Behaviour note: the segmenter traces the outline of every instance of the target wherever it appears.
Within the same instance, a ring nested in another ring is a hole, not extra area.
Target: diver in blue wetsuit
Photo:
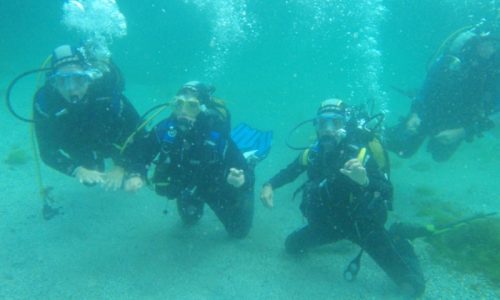
[[[413,101],[410,114],[397,125],[388,129],[386,139],[388,149],[405,158],[412,156],[419,148],[425,139],[429,137],[427,149],[436,161],[447,161],[458,148],[463,141],[471,142],[476,137],[481,137],[483,133],[497,125],[490,117],[500,111],[500,36],[498,31],[485,31],[474,28],[457,35],[451,42],[444,53],[437,58],[432,64],[422,87]]]
[[[251,129],[245,126],[238,129],[234,134],[242,144],[241,151],[231,137],[230,115],[222,102],[212,97],[213,88],[197,81],[185,83],[174,98],[172,114],[153,128],[149,133],[136,139],[125,151],[125,155],[128,159],[128,169],[136,173],[127,180],[125,186],[126,190],[136,190],[142,186],[146,178],[147,167],[154,163],[156,167],[152,181],[158,194],[177,201],[177,208],[183,222],[188,225],[195,223],[201,218],[205,204],[213,210],[232,238],[244,238],[248,233],[252,223],[254,208],[254,178],[253,163],[246,159],[242,152],[249,150],[243,148],[261,139],[257,133],[253,138],[246,133],[252,133]],[[250,151],[252,155],[265,155],[269,147],[264,146],[256,151]],[[269,138],[261,141],[269,144]]]

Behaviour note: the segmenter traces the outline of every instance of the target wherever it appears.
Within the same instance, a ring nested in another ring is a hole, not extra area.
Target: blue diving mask
[[[344,115],[336,113],[324,113],[319,115],[314,119],[314,123],[320,144],[327,149],[333,149],[345,138],[346,134],[346,119]]]
[[[93,79],[89,72],[77,70],[73,71],[58,71],[53,74],[48,78],[48,82],[65,98],[68,102],[73,104],[80,103],[84,97]]]
[[[314,124],[318,132],[335,132],[339,130],[344,129],[346,124],[346,120],[345,116],[340,114],[334,113],[324,113],[326,114],[322,114],[318,115],[314,121]]]
[[[81,86],[90,84],[92,78],[89,73],[82,71],[76,71],[74,72],[57,72],[50,76],[48,79],[52,86],[57,89],[60,90],[66,89],[69,90],[80,87]]]

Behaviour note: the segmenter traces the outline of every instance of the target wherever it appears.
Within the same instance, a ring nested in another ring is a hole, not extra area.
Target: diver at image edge
[[[140,120],[138,113],[129,101],[123,94],[124,85],[121,74],[115,65],[110,62],[106,62],[107,69],[98,69],[91,64],[83,47],[78,48],[66,45],[55,48],[51,58],[51,67],[46,76],[46,82],[36,93],[33,103],[33,117],[35,132],[41,158],[50,167],[75,178],[80,182],[87,185],[102,184],[108,189],[117,189],[121,187],[125,173],[120,155],[120,147],[128,136],[136,129]],[[114,164],[113,169],[105,173],[105,160],[111,158]]]
[[[427,150],[431,154],[434,160],[440,162],[448,160],[456,151],[463,141],[471,142],[496,126],[500,115],[500,34],[497,28],[485,28],[479,26],[468,27],[450,36],[449,43],[443,44],[444,51],[432,61],[424,82],[416,97],[412,99],[412,104],[409,114],[396,125],[389,127],[386,132],[386,142],[388,150],[392,151],[401,157],[408,158],[416,153],[424,141],[428,137]]]

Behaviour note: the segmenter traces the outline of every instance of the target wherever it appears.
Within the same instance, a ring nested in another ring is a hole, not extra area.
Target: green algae
[[[434,235],[425,239],[431,246],[430,256],[437,262],[452,266],[461,272],[472,273],[479,273],[495,284],[500,284],[500,256],[498,253],[500,250],[500,218],[496,217],[488,217],[457,226],[452,229],[442,233]],[[437,226],[445,225],[463,218],[469,217],[462,212],[467,211],[457,205],[450,202],[428,201],[423,201],[418,207],[418,216],[427,217],[431,222]]]
[[[422,185],[423,186],[418,186],[415,188],[415,192],[417,196],[424,198],[426,198],[436,196],[437,192],[437,190],[431,187]]]
[[[12,167],[16,166],[20,166],[25,164],[29,162],[31,158],[27,151],[18,146],[13,146],[9,152],[3,162]]]

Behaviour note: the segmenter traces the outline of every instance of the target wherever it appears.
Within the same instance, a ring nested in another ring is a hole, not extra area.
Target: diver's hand
[[[447,145],[454,144],[460,141],[465,138],[465,129],[463,128],[458,128],[456,129],[450,129],[439,132],[438,134],[433,137],[436,141],[444,145]]]
[[[239,169],[231,168],[230,167],[229,173],[227,177],[227,183],[237,188],[241,187],[245,182],[245,180],[244,171]]]
[[[75,169],[75,170],[73,174],[78,181],[83,184],[100,184],[104,183],[104,173],[98,171],[92,170],[90,170],[81,166],[80,166]]]
[[[369,181],[366,170],[363,166],[361,162],[356,158],[355,158],[348,161],[344,164],[343,168],[340,169],[340,172],[350,178],[350,179],[363,186],[367,186],[369,183]]]
[[[125,180],[125,181],[123,185],[125,191],[130,192],[135,192],[137,191],[144,186],[144,182],[142,178],[139,176],[133,176]]]
[[[413,133],[417,133],[418,129],[419,128],[421,124],[421,120],[417,114],[416,113],[412,113],[406,123],[406,128]]]
[[[272,208],[274,207],[273,198],[273,189],[271,184],[268,183],[263,186],[260,194],[260,198],[264,206],[268,208]]]
[[[112,190],[116,191],[118,189],[122,187],[123,180],[125,173],[125,171],[122,167],[118,166],[114,166],[112,170],[109,172],[105,174],[105,179],[103,185],[106,191],[107,190]]]

